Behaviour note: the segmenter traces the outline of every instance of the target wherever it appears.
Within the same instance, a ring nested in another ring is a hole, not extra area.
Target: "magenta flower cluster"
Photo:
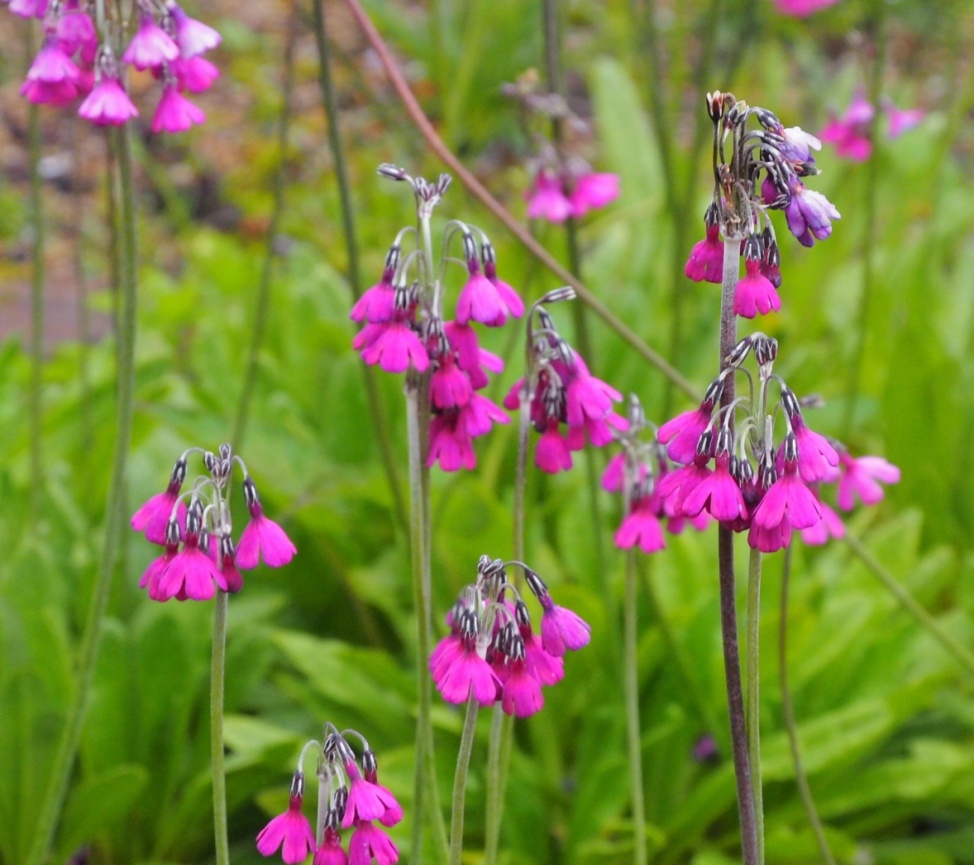
[[[365,324],[352,343],[365,362],[393,373],[427,374],[429,378],[430,436],[427,465],[437,464],[445,471],[474,468],[477,462],[472,440],[488,433],[496,423],[509,423],[507,413],[480,392],[490,383],[488,373],[500,373],[505,365],[499,357],[480,347],[474,323],[488,327],[502,327],[509,317],[522,317],[525,306],[516,291],[498,276],[495,250],[483,231],[454,219],[444,228],[444,257],[435,271],[421,248],[404,255],[402,238],[415,233],[410,229],[402,230],[387,254],[381,280],[362,295],[350,311],[351,320]],[[412,183],[422,220],[428,218],[451,181],[447,174],[432,184],[392,166],[382,166],[380,174]],[[454,318],[446,321],[443,314],[445,268],[458,262],[445,254],[453,238],[461,239],[466,279],[458,295]]]
[[[204,122],[205,114],[183,94],[207,91],[219,74],[216,67],[200,55],[220,44],[219,32],[187,15],[174,0],[136,0],[139,26],[118,62],[109,43],[100,41],[90,10],[91,3],[76,0],[10,0],[9,9],[20,16],[44,19],[44,41],[28,72],[20,93],[33,103],[64,106],[82,98],[77,114],[97,125],[121,125],[140,114],[128,94],[123,79],[123,65],[149,72],[160,81],[162,92],[151,122],[152,132],[177,133]]]
[[[708,111],[714,125],[715,183],[713,199],[705,214],[706,237],[694,246],[685,267],[685,274],[693,280],[721,283],[724,263],[724,238],[741,237],[746,275],[735,284],[733,313],[749,319],[781,309],[777,289],[781,286],[780,254],[769,210],[784,210],[788,229],[804,247],[830,237],[833,221],[840,218],[839,212],[822,194],[805,186],[802,179],[819,173],[812,153],[822,147],[818,139],[798,127],[786,128],[771,110],[750,106],[727,93],[708,93]],[[751,118],[757,120],[758,128],[748,128]]]
[[[832,116],[830,121],[818,135],[822,141],[835,145],[837,156],[857,162],[867,161],[873,152],[872,130],[876,112],[875,108],[868,100],[861,89],[856,94],[849,106],[841,117]],[[887,134],[890,139],[895,139],[904,132],[914,127],[922,121],[925,115],[921,109],[899,109],[888,100],[882,100],[881,106],[887,118]]]
[[[578,650],[590,642],[590,626],[575,613],[554,603],[546,585],[536,573],[521,562],[506,562],[481,556],[475,582],[464,589],[447,618],[451,631],[434,649],[429,664],[434,683],[447,702],[461,705],[471,697],[482,707],[499,702],[507,714],[526,717],[539,712],[543,705],[542,686],[554,685],[564,677],[563,658],[567,650]],[[524,571],[527,584],[542,607],[540,637],[534,632],[529,611],[516,589],[507,579],[506,568],[518,566]]]
[[[623,397],[615,388],[592,375],[581,356],[557,333],[553,320],[542,304],[574,297],[570,289],[558,289],[547,294],[531,307],[526,348],[530,364],[525,377],[517,381],[505,397],[504,404],[507,409],[526,411],[534,428],[540,435],[535,452],[535,465],[549,474],[572,468],[572,452],[583,449],[587,441],[599,448],[613,441],[614,431],[625,431],[627,420],[613,410],[613,405]]]
[[[800,530],[806,543],[823,543],[830,537],[839,537],[845,532],[839,517],[821,500],[819,485],[838,482],[838,505],[850,509],[857,494],[867,505],[881,500],[883,493],[877,482],[896,483],[900,470],[878,457],[851,458],[840,444],[812,430],[805,425],[799,400],[772,368],[777,354],[777,341],[757,333],[740,341],[729,359],[730,366],[711,383],[701,405],[664,423],[658,430],[658,441],[665,446],[669,459],[682,466],[660,478],[654,487],[657,494],[669,503],[675,515],[693,519],[704,512],[722,525],[738,532],[747,531],[749,546],[770,553],[789,545],[794,530]],[[727,378],[741,371],[741,364],[752,352],[758,365],[757,391],[719,408]],[[774,420],[779,408],[784,419],[784,436],[774,442]],[[770,383],[776,382],[779,398],[777,405],[769,405]]]
[[[142,577],[139,587],[146,588],[151,599],[164,602],[172,598],[179,600],[209,600],[217,589],[234,594],[242,588],[241,570],[255,568],[261,559],[270,567],[280,567],[290,562],[297,550],[282,528],[264,514],[255,485],[240,457],[233,453],[229,444],[223,444],[216,453],[197,448],[187,449],[174,464],[166,490],[151,497],[132,515],[131,526],[135,531],[144,532],[147,540],[164,548],[164,552],[149,565]],[[228,487],[236,465],[244,474],[242,488],[250,519],[236,545],[233,540]],[[189,492],[182,492],[187,473],[188,457],[194,453],[201,455],[207,474],[195,479]]]
[[[629,549],[637,546],[647,554],[657,552],[665,548],[664,523],[667,533],[674,535],[681,534],[688,524],[699,531],[709,526],[710,518],[705,511],[689,517],[677,511],[673,496],[665,497],[659,493],[659,482],[675,469],[668,460],[664,450],[655,439],[646,440],[643,435],[648,427],[640,404],[636,396],[631,396],[627,431],[616,435],[623,449],[610,459],[602,476],[602,487],[610,492],[623,494],[625,509],[623,521],[614,536],[615,545],[621,549]]]
[[[271,856],[280,850],[284,862],[293,865],[304,862],[310,852],[314,851],[313,865],[392,865],[399,860],[398,847],[380,826],[391,827],[402,821],[403,810],[390,790],[378,783],[377,761],[364,738],[354,731],[339,732],[333,725],[327,723],[324,743],[309,742],[303,751],[299,767],[293,776],[287,810],[271,820],[257,836],[256,847],[263,856]],[[312,746],[319,752],[318,777],[322,783],[321,794],[327,796],[327,808],[319,808],[320,820],[317,837],[302,809],[305,779],[301,766],[305,752]],[[361,768],[345,736],[355,735],[362,740],[364,750],[361,759]],[[352,829],[346,852],[341,835],[343,829]]]
[[[580,174],[560,172],[547,168],[540,168],[535,175],[531,189],[524,195],[528,203],[527,214],[530,219],[540,219],[559,224],[570,218],[580,219],[591,210],[603,207],[619,197],[619,175],[612,173],[597,173],[589,169]]]

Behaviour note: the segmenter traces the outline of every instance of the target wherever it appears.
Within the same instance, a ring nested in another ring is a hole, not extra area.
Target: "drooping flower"
[[[619,175],[612,173],[587,173],[576,179],[574,186],[569,196],[572,217],[577,219],[582,217],[590,210],[604,207],[619,197]]]
[[[236,555],[236,565],[243,570],[256,567],[261,557],[268,567],[280,567],[290,562],[297,550],[284,531],[277,523],[267,517],[264,513],[253,482],[248,476],[244,481],[244,495],[251,517],[250,521],[241,536]]]
[[[180,89],[196,94],[207,91],[219,76],[219,69],[211,62],[200,56],[188,58],[179,57],[170,65],[170,69],[175,78]]]
[[[220,45],[221,37],[218,31],[199,21],[190,17],[172,0],[168,0],[167,7],[175,22],[176,39],[181,55],[185,59],[190,59]]]
[[[717,438],[715,464],[715,469],[694,486],[683,499],[680,510],[684,515],[692,517],[705,510],[716,520],[723,523],[730,523],[746,515],[747,511],[741,490],[730,472],[731,449],[731,436],[728,429],[722,429]]]
[[[852,510],[857,496],[866,505],[876,504],[883,498],[884,492],[879,482],[890,484],[898,483],[900,479],[900,469],[883,458],[876,456],[851,457],[847,452],[839,453],[841,474],[838,487],[837,504],[842,510]]]
[[[793,434],[787,434],[783,447],[785,454],[784,469],[780,477],[769,487],[752,515],[751,526],[748,541],[750,545],[764,552],[772,552],[782,547],[774,545],[777,540],[790,540],[790,530],[785,537],[782,526],[786,526],[790,529],[808,529],[821,520],[821,510],[817,498],[802,480],[798,472],[797,446]]]
[[[368,324],[358,333],[353,341],[353,348],[360,351],[363,361],[370,365],[378,365],[384,370],[391,373],[403,373],[411,366],[418,372],[423,372],[428,368],[430,360],[426,349],[412,326],[411,316],[398,311],[392,320],[381,324]]]
[[[697,452],[700,437],[709,427],[714,408],[723,390],[723,380],[720,376],[712,382],[700,406],[696,409],[685,412],[664,423],[658,430],[657,437],[660,443],[667,446],[667,454],[674,462],[686,464],[693,460]]]
[[[131,519],[131,528],[135,531],[144,531],[147,539],[153,544],[166,544],[167,527],[171,517],[175,516],[180,529],[185,529],[186,507],[179,499],[180,490],[185,479],[187,466],[185,460],[181,458],[174,465],[166,490],[149,498],[135,513]]]
[[[159,26],[151,15],[143,14],[138,28],[122,57],[123,62],[131,64],[138,70],[142,71],[148,69],[161,67],[176,60],[180,55],[180,50],[173,38]]]
[[[130,119],[139,115],[138,110],[132,102],[118,78],[103,76],[79,107],[78,115],[98,125],[122,125]]]
[[[858,91],[846,111],[841,118],[834,117],[819,134],[821,141],[835,145],[837,155],[850,160],[860,162],[867,160],[871,155],[873,146],[870,134],[871,124],[875,114],[875,110],[862,91]]]
[[[573,204],[565,194],[560,179],[549,171],[541,170],[536,176],[532,189],[527,193],[528,207],[527,215],[529,219],[544,219],[550,222],[560,223],[565,221],[573,213]]]
[[[815,240],[823,240],[830,236],[832,229],[831,221],[841,217],[838,211],[826,197],[817,191],[809,189],[796,178],[791,187],[791,200],[785,209],[789,229],[802,245],[809,247],[814,245]]]
[[[395,797],[388,789],[375,781],[362,776],[354,759],[348,759],[344,765],[349,781],[349,790],[342,824],[343,828],[350,828],[354,823],[378,820],[384,825],[393,826],[402,819],[403,811]]]
[[[801,536],[804,543],[812,546],[823,545],[831,538],[839,539],[845,536],[845,526],[837,513],[828,506],[819,500],[819,506],[822,517],[817,523],[806,529],[801,530]]]
[[[630,509],[614,536],[614,544],[621,549],[628,549],[638,545],[645,553],[650,554],[663,549],[666,545],[659,516],[660,502],[658,496],[649,495],[636,498],[632,501]]]
[[[715,208],[709,208],[705,219],[706,231],[706,237],[694,245],[684,269],[685,275],[696,282],[707,281],[719,285],[722,281],[724,246],[723,242],[720,238],[720,231]]]
[[[733,314],[752,320],[758,313],[764,315],[780,309],[781,301],[774,286],[768,278],[761,273],[761,258],[745,258],[745,267],[746,275],[736,283],[733,296]]]
[[[349,865],[372,865],[373,861],[378,865],[392,865],[399,860],[399,851],[395,844],[384,831],[368,822],[362,822],[355,825],[355,829],[349,841]]]
[[[281,848],[283,861],[289,865],[296,865],[304,862],[310,851],[315,850],[315,839],[311,825],[301,811],[302,794],[293,792],[295,784],[292,788],[288,809],[283,813],[273,818],[261,831],[257,837],[257,849],[264,856],[271,856]],[[300,789],[303,790],[303,775],[301,775]]]
[[[893,140],[903,133],[913,128],[923,121],[926,113],[921,109],[898,109],[889,99],[883,99],[880,106],[887,118],[888,124],[887,136]]]
[[[175,85],[168,85],[164,87],[163,93],[151,123],[152,132],[178,133],[188,130],[193,126],[205,122],[206,116],[204,112],[183,95]]]
[[[530,716],[541,710],[544,701],[541,689],[541,684],[523,656],[507,662],[503,681],[501,701],[503,711],[521,718]]]
[[[806,17],[820,10],[836,4],[840,0],[773,0],[778,11],[783,14],[801,18]]]
[[[340,833],[329,826],[326,825],[321,846],[316,850],[312,865],[348,865],[348,857],[343,848]]]

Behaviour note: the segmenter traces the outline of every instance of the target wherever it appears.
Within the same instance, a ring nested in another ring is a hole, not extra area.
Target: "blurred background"
[[[682,275],[711,194],[705,91],[723,89],[815,134],[844,113],[858,92],[877,107],[868,159],[853,162],[825,144],[814,183],[842,212],[831,239],[804,250],[779,225],[782,311],[753,325],[780,340],[777,369],[799,395],[820,394],[827,405],[805,417],[813,428],[900,466],[903,480],[848,526],[951,635],[971,646],[974,387],[973,13],[966,0],[844,0],[805,19],[784,14],[769,0],[573,0],[561,4],[564,98],[582,122],[571,148],[599,170],[620,175],[620,199],[579,221],[576,237],[585,284],[702,392],[715,372],[719,288]],[[284,525],[300,551],[288,568],[247,572],[243,592],[231,598],[226,701],[232,861],[261,862],[252,841],[269,816],[283,808],[297,751],[328,720],[365,733],[408,817],[392,834],[408,856],[415,703],[415,644],[407,538],[380,455],[361,362],[351,348],[349,261],[322,101],[310,3],[210,1],[185,7],[221,31],[220,80],[197,100],[207,123],[181,136],[150,135],[148,107],[134,127],[140,250],[136,409],[126,512],[165,487],[173,461],[189,446],[216,447],[231,436],[254,332],[259,288],[267,272],[270,297],[245,439],[237,443],[271,516]],[[44,245],[41,477],[31,469],[32,253],[28,103],[17,94],[31,58],[27,23],[0,9],[0,495],[0,863],[24,861],[75,681],[75,660],[101,547],[114,432],[115,347],[105,135],[66,109],[40,108],[39,119]],[[837,861],[859,865],[944,865],[974,862],[974,681],[842,543],[794,550],[788,664],[806,767]],[[208,742],[209,604],[148,601],[137,581],[157,550],[128,533],[114,581],[86,726],[52,861],[156,865],[213,861]],[[594,627],[591,647],[567,659],[567,676],[537,716],[519,722],[501,843],[504,863],[630,863],[632,850],[620,656],[623,555],[611,545],[621,503],[604,493],[593,512],[584,458],[568,474],[528,477],[527,561]],[[715,529],[669,538],[667,550],[641,562],[639,666],[648,840],[654,864],[719,865],[737,861],[738,831],[719,639]],[[517,0],[369,1],[366,6],[439,133],[488,189],[521,220],[546,119],[527,116],[503,85],[545,78],[540,5]],[[409,191],[375,175],[384,160],[432,178],[444,170],[412,125],[345,4],[326,0],[325,11],[365,287],[378,281],[388,244],[415,217]],[[511,556],[515,431],[507,426],[478,441],[476,471],[433,475],[434,608],[445,614],[482,555]],[[780,555],[766,558],[762,665],[767,863],[816,863],[818,854],[796,791],[777,689]],[[692,404],[602,322],[588,314],[591,372],[640,400],[657,424]],[[456,182],[435,216],[478,224],[496,245],[500,275],[530,300],[559,284]],[[399,376],[372,376],[402,486],[406,468],[404,407]],[[468,796],[466,862],[480,861],[487,720],[482,717]],[[434,720],[443,801],[449,801],[462,716],[436,698]],[[509,364],[488,393],[498,402],[520,374],[520,328],[507,328],[484,338]],[[891,139],[883,101],[925,113],[914,127]],[[536,222],[531,231],[560,260],[569,260],[565,228]],[[155,86],[139,72],[131,76],[133,98]],[[551,312],[570,335],[573,312],[562,304]]]

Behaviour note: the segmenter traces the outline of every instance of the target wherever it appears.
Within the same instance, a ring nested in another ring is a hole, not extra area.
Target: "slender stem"
[[[227,614],[228,610],[228,594],[217,587],[214,605],[214,617],[211,665],[210,720],[210,740],[215,850],[217,865],[230,865],[227,822],[226,783],[223,728]]]
[[[315,825],[316,841],[316,846],[320,847],[324,840],[325,822],[328,812],[330,802],[328,796],[328,785],[324,774],[319,774],[318,779],[318,793],[316,809],[316,821]]]
[[[429,146],[468,190],[475,197],[502,223],[522,246],[563,282],[574,288],[578,296],[613,330],[638,353],[693,400],[700,400],[699,395],[693,385],[657,352],[647,345],[577,278],[536,241],[532,236],[486,189],[446,146],[425,114],[398,68],[387,46],[358,0],[345,0],[370,45],[375,51],[409,116]]]
[[[910,615],[933,637],[964,666],[969,673],[974,674],[974,654],[967,648],[948,633],[912,596],[854,535],[847,531],[844,540],[855,554]]]
[[[125,126],[110,132],[116,144],[121,206],[120,320],[117,333],[118,349],[116,432],[105,518],[105,530],[102,551],[79,649],[76,679],[77,684],[59,741],[48,786],[41,806],[33,844],[25,865],[41,865],[47,860],[70,781],[88,706],[99,648],[102,623],[110,594],[112,579],[118,558],[125,518],[124,509],[127,461],[131,435],[135,370],[134,360],[137,296],[137,230],[129,128]]]
[[[31,512],[35,520],[40,516],[44,488],[43,477],[43,382],[44,360],[44,300],[45,278],[45,229],[42,194],[42,180],[39,169],[41,154],[41,136],[38,105],[31,103],[29,110],[29,131],[30,193],[32,240],[31,309],[31,377],[29,415],[30,419]],[[34,56],[34,26],[32,21],[27,28],[27,55]]]
[[[235,448],[240,449],[246,432],[250,407],[259,367],[259,356],[264,342],[270,305],[271,285],[276,255],[275,248],[284,207],[284,192],[287,156],[287,148],[294,84],[294,50],[296,41],[298,14],[293,5],[288,21],[283,64],[282,99],[277,128],[277,163],[272,183],[273,197],[272,211],[267,230],[265,256],[258,286],[256,306],[246,365],[231,440]]]
[[[787,645],[789,585],[792,557],[792,548],[789,544],[784,553],[781,593],[779,627],[779,677],[783,715],[795,772],[796,782],[805,811],[824,862],[828,865],[836,865],[829,846],[814,800],[801,757],[800,746],[791,693],[788,681],[788,650]]]
[[[880,165],[879,154],[874,152],[866,167],[865,189],[863,200],[865,219],[865,229],[862,248],[863,272],[859,307],[857,315],[856,340],[845,412],[844,423],[846,434],[851,429],[854,411],[861,387],[862,369],[868,334],[869,313],[875,282],[875,256],[879,226],[878,203],[878,190]],[[875,53],[870,77],[868,97],[873,105],[877,104],[881,88],[887,50],[887,29],[885,25],[885,2],[878,0],[872,3],[873,23],[875,30]],[[876,133],[879,125],[875,119],[871,123],[870,133],[876,147],[879,137]]]
[[[730,728],[736,781],[744,865],[759,865],[757,833],[742,691],[740,660],[738,643],[735,587],[733,532],[721,525],[718,530],[718,559],[722,638]],[[740,237],[725,238],[722,283],[720,330],[720,369],[726,368],[725,358],[736,342],[736,318],[733,312],[733,291],[739,275],[739,259]],[[734,398],[733,377],[728,375],[721,400],[721,405],[728,405]]]
[[[634,837],[634,865],[646,865],[648,859],[645,824],[645,803],[644,799],[637,657],[638,639],[636,550],[628,549],[625,558],[624,652],[625,698]]]
[[[748,753],[751,772],[751,784],[754,803],[754,813],[758,845],[758,856],[760,865],[764,864],[764,825],[762,781],[760,751],[760,677],[759,654],[761,575],[762,557],[760,551],[751,548],[749,559],[748,586],[746,616],[745,672],[746,700],[745,698]]]
[[[453,865],[460,865],[462,856],[465,797],[468,772],[474,741],[478,711],[478,703],[471,693],[468,699],[464,723],[458,753],[453,792],[449,863]]]
[[[330,70],[331,52],[328,41],[323,0],[312,0],[313,22],[319,59],[319,83],[327,120],[329,147],[332,155],[339,192],[343,231],[348,262],[348,280],[353,298],[358,299],[362,293],[362,284],[357,237],[347,164],[341,139],[338,106]],[[379,393],[376,370],[366,365],[362,365],[366,396],[372,421],[372,429],[376,437],[395,512],[400,525],[406,530],[409,523],[393,442]]]
[[[428,521],[429,509],[425,500],[428,493],[428,479],[425,467],[425,426],[428,422],[428,411],[419,407],[428,405],[428,379],[418,375],[407,382],[406,388],[410,502],[410,541],[417,634],[417,725],[413,836],[413,862],[421,862],[423,826],[427,818],[432,822],[437,843],[440,848],[439,861],[444,861],[449,853],[446,832],[438,805],[431,716],[432,683],[426,666],[431,652],[431,592]]]

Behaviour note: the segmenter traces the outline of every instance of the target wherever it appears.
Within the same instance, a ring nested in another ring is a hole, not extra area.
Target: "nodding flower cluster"
[[[705,512],[724,526],[738,532],[747,530],[749,546],[770,553],[789,545],[794,529],[800,530],[806,543],[819,544],[845,533],[840,519],[820,498],[819,485],[838,481],[838,505],[850,509],[857,494],[868,505],[883,498],[877,481],[896,483],[900,470],[878,457],[851,458],[842,445],[813,431],[805,425],[799,400],[772,368],[777,355],[777,341],[758,332],[739,341],[726,361],[728,366],[710,385],[700,406],[668,421],[659,428],[658,441],[665,445],[668,457],[683,466],[659,479],[655,492],[670,503],[675,516],[693,518]],[[738,373],[746,374],[750,396],[737,398],[724,407],[719,405],[727,380]],[[780,407],[784,420],[784,436],[774,444],[775,418]],[[758,367],[757,384],[742,364],[752,352]],[[769,406],[770,382],[778,384],[779,402]]]
[[[832,220],[840,218],[838,211],[822,194],[807,188],[801,179],[818,174],[812,151],[822,148],[818,139],[797,127],[785,128],[773,112],[738,101],[730,93],[707,93],[708,111],[714,125],[714,196],[705,214],[706,238],[694,245],[684,271],[694,281],[722,282],[724,246],[720,234],[726,239],[741,238],[746,274],[734,287],[733,313],[748,318],[780,309],[780,299],[777,290],[781,285],[780,254],[769,210],[784,210],[788,227],[802,245],[810,246],[832,234]],[[747,129],[752,117],[758,122],[758,129]]]
[[[216,587],[233,594],[242,588],[240,569],[255,568],[261,559],[269,566],[278,567],[289,563],[297,550],[282,528],[264,514],[255,485],[243,461],[228,444],[222,444],[216,454],[197,447],[187,449],[174,464],[166,490],[150,498],[132,515],[131,526],[135,531],[144,532],[148,540],[165,548],[164,553],[150,564],[142,576],[140,587],[147,588],[150,599],[164,602],[172,598],[179,600],[208,600],[214,596]],[[236,546],[233,541],[228,487],[236,464],[243,472],[243,494],[251,518]],[[201,454],[207,474],[196,478],[188,492],[181,492],[187,474],[188,458],[193,454]]]
[[[288,809],[271,820],[257,836],[256,845],[261,855],[270,856],[281,850],[283,861],[292,865],[304,862],[310,851],[314,851],[313,865],[391,865],[399,860],[399,852],[394,842],[375,822],[387,827],[395,826],[403,818],[403,810],[392,793],[377,781],[377,760],[364,737],[355,730],[338,731],[329,721],[324,728],[324,743],[312,739],[303,748],[292,780]],[[319,781],[319,797],[328,807],[319,802],[317,835],[302,812],[305,778],[302,768],[306,754],[311,748],[318,752],[317,776]],[[346,736],[354,736],[360,740],[363,751],[359,765]],[[346,854],[340,830],[352,828]]]
[[[663,520],[669,533],[675,535],[682,533],[687,523],[699,530],[706,528],[711,519],[705,511],[689,517],[677,512],[672,498],[659,495],[659,482],[674,470],[663,448],[655,438],[648,440],[644,438],[645,431],[651,427],[647,422],[638,398],[631,394],[628,416],[628,429],[615,435],[624,449],[609,460],[602,477],[602,487],[608,491],[623,494],[625,516],[614,536],[615,545],[622,550],[638,546],[646,553],[658,552],[665,547]]]
[[[622,431],[628,427],[627,420],[613,411],[613,403],[621,400],[621,394],[605,382],[591,375],[583,359],[558,333],[551,317],[541,304],[573,299],[575,295],[569,287],[550,291],[531,307],[527,321],[527,368],[525,377],[516,382],[505,398],[504,406],[511,410],[520,408],[541,435],[535,451],[535,465],[545,472],[554,473],[572,468],[571,452],[583,449],[587,440],[600,448],[613,440],[613,430]]]
[[[18,15],[43,19],[45,33],[42,47],[30,66],[20,93],[33,103],[64,106],[83,96],[77,114],[97,125],[121,125],[140,113],[127,94],[123,79],[123,64],[148,72],[161,82],[162,94],[151,123],[152,132],[178,133],[205,121],[204,112],[183,95],[184,91],[197,94],[208,89],[219,75],[217,68],[200,55],[219,44],[221,37],[216,30],[188,16],[174,0],[135,0],[140,22],[119,63],[109,42],[100,42],[92,17],[90,0],[10,0],[9,9]]]
[[[488,398],[477,392],[489,384],[488,372],[500,373],[505,365],[499,357],[480,347],[473,322],[489,327],[504,326],[509,315],[518,319],[525,310],[518,293],[497,275],[495,250],[484,232],[459,220],[452,220],[444,227],[441,260],[434,266],[430,235],[430,217],[452,180],[444,173],[434,184],[408,175],[403,169],[385,163],[378,170],[383,176],[411,184],[416,198],[420,229],[409,227],[401,229],[387,255],[381,281],[363,294],[350,311],[351,319],[365,324],[352,343],[367,364],[376,365],[391,373],[409,372],[413,376],[429,373],[429,397],[432,416],[427,465],[439,464],[444,471],[474,468],[477,463],[471,440],[489,432],[494,423],[508,423],[509,417]],[[445,267],[461,263],[445,254],[456,237],[461,241],[467,278],[457,298],[454,320],[445,320],[443,310]],[[404,255],[403,242],[408,235],[416,240],[416,249]]]
[[[561,133],[554,142],[538,132],[525,131],[537,142],[535,153],[528,162],[528,168],[533,178],[531,189],[524,194],[528,203],[527,214],[530,219],[542,219],[556,224],[583,217],[591,210],[606,206],[619,197],[619,175],[612,173],[599,173],[577,152],[584,140],[591,137],[591,126],[570,109],[567,101],[557,93],[542,92],[537,74],[532,71],[523,75],[515,82],[501,87],[504,94],[518,100],[522,107],[521,117],[525,124],[532,116],[559,124]]]
[[[830,121],[819,134],[822,141],[835,145],[837,155],[852,161],[860,162],[868,160],[873,150],[872,131],[876,110],[866,97],[864,91],[860,89],[842,116],[837,118],[833,113]],[[920,109],[899,109],[887,99],[879,102],[888,120],[887,135],[889,139],[893,139],[917,125],[923,120],[925,113]]]
[[[430,658],[430,670],[436,686],[447,702],[461,705],[471,697],[484,707],[499,700],[505,713],[527,718],[543,707],[542,685],[553,685],[564,677],[563,657],[567,650],[578,650],[590,642],[590,626],[575,613],[554,603],[544,582],[534,571],[519,561],[506,562],[481,555],[478,565],[476,581],[463,590],[447,618],[451,633],[436,646]],[[542,606],[541,639],[533,632],[529,610],[516,589],[507,579],[506,568],[516,566],[523,570],[527,584]]]

